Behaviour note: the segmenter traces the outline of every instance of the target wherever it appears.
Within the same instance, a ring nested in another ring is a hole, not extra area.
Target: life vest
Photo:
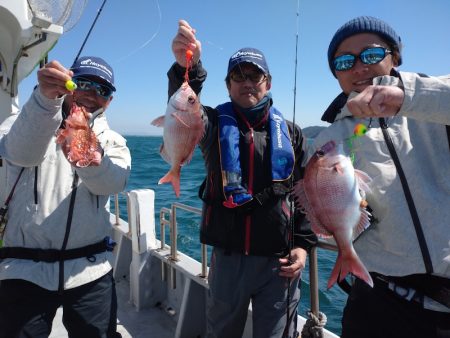
[[[240,136],[236,115],[231,102],[217,106],[219,114],[218,118],[219,124],[218,132],[220,153],[220,162],[222,177],[223,190],[225,199],[224,206],[231,208],[242,205],[252,200],[253,196],[247,189],[242,186],[241,177],[241,168],[239,142]],[[281,113],[273,107],[270,107],[268,116],[270,139],[270,147],[272,179],[274,182],[283,181],[289,178],[292,174],[295,160],[294,154],[287,126]]]

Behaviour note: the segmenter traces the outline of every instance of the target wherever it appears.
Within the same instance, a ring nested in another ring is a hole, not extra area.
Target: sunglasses
[[[240,72],[234,72],[230,74],[230,78],[234,81],[240,83],[245,82],[248,78],[251,82],[255,83],[259,83],[265,80],[266,79],[266,75],[262,73],[258,72],[247,73],[247,74]]]
[[[365,49],[358,55],[348,54],[344,54],[337,57],[333,60],[334,69],[337,71],[345,71],[351,69],[355,65],[357,56],[361,61],[361,62],[367,65],[371,65],[376,64],[382,61],[388,54],[392,54],[392,51],[387,49],[383,47],[372,47]]]
[[[77,86],[77,90],[84,91],[95,90],[97,95],[106,99],[108,99],[112,94],[113,90],[109,87],[84,78],[74,78],[72,79]]]

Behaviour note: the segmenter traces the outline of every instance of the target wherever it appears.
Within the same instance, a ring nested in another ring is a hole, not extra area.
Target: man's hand
[[[289,262],[288,257],[280,258],[279,261],[281,265],[279,276],[286,277],[294,279],[299,276],[302,270],[304,269],[306,261],[307,253],[303,248],[296,248],[291,250],[291,262]]]
[[[68,94],[73,93],[67,89],[65,85],[68,80],[70,80],[73,75],[73,72],[65,68],[57,61],[51,61],[42,68],[38,70],[37,74],[40,92],[46,97],[50,99],[55,99],[63,95]]]
[[[177,34],[172,42],[172,50],[178,64],[183,67],[186,67],[186,50],[190,50],[193,52],[192,65],[196,65],[200,59],[201,51],[201,45],[200,41],[196,39],[195,35],[196,31],[190,26],[188,22],[184,20],[180,20],[178,29]]]
[[[402,89],[396,86],[371,85],[366,88],[360,93],[355,96],[350,98],[347,102],[347,108],[354,116],[359,118],[380,117],[387,117],[396,115],[400,109],[404,99],[404,93]]]

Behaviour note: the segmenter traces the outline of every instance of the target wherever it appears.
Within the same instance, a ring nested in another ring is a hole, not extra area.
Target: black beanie
[[[340,44],[347,38],[360,33],[373,33],[378,35],[382,38],[386,40],[386,42],[392,46],[397,48],[400,56],[398,61],[398,65],[401,65],[402,61],[401,54],[401,37],[395,32],[393,28],[383,21],[374,17],[368,16],[360,16],[349,21],[342,26],[337,30],[330,43],[328,50],[328,60],[330,69],[336,78],[333,62],[334,56]]]

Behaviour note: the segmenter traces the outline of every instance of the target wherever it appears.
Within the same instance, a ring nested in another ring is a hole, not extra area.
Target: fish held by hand
[[[89,113],[82,107],[73,102],[69,115],[65,120],[65,127],[58,130],[56,137],[56,142],[60,144],[69,162],[78,167],[86,167],[91,165],[98,166],[101,161],[101,154],[99,151],[97,137],[89,125]]]
[[[199,142],[204,134],[203,109],[198,97],[186,80],[179,89],[170,97],[165,115],[159,117],[152,121],[152,125],[164,128],[163,135],[163,143],[160,149],[160,154],[163,158],[171,167],[167,174],[159,180],[158,184],[171,183],[177,197],[180,195],[180,179],[182,166],[189,163],[192,158],[195,147]]]
[[[373,288],[373,280],[354,249],[352,241],[370,225],[370,214],[364,207],[368,205],[364,199],[365,193],[370,191],[368,184],[371,180],[367,174],[354,168],[349,157],[344,154],[342,144],[337,144],[333,141],[329,141],[314,154],[306,165],[304,178],[296,183],[294,190],[296,204],[305,212],[314,232],[319,236],[326,238],[333,237],[338,247],[338,256],[327,285],[329,289],[335,284],[337,280],[342,281],[349,272],[363,280]]]

